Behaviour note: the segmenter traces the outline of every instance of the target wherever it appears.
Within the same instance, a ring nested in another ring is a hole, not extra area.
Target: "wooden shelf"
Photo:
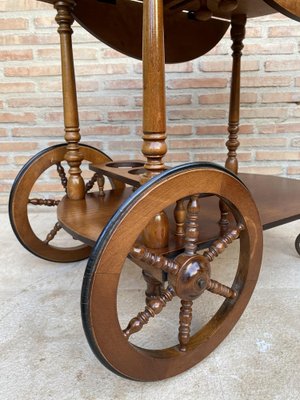
[[[125,200],[129,197],[132,192],[132,188],[126,188],[123,190],[114,190],[106,191],[104,197],[100,197],[97,192],[88,194],[84,200],[74,201],[64,197],[58,207],[58,219],[65,230],[81,241],[92,246],[94,245],[100,234],[112,215]],[[239,175],[251,192],[259,210],[262,224],[264,230],[296,220],[300,218],[300,180],[289,179],[280,177],[250,174],[241,174]],[[200,224],[201,230],[200,245],[203,247],[219,236],[219,228],[218,221],[220,216],[218,204],[219,200],[216,196],[205,197],[200,199],[201,210],[200,217]],[[162,249],[160,252],[164,254],[177,252],[182,247],[183,243],[182,239],[174,235],[175,229],[175,225],[173,221],[173,212],[174,206],[170,206],[166,211],[169,217],[171,228],[169,244],[168,248]]]

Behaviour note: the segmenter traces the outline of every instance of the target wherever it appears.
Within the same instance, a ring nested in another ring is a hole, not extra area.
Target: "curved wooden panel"
[[[285,15],[293,19],[300,21],[300,4],[299,0],[263,0],[275,9]]]
[[[92,0],[79,1],[74,11],[76,20],[88,31],[109,46],[127,55],[138,59],[142,59],[142,12],[143,8],[142,3],[131,1],[117,1],[115,4],[102,1]],[[194,21],[188,18],[186,13],[181,12],[167,16],[169,17],[165,19],[165,54],[167,63],[175,63],[187,61],[198,57],[204,54],[214,47],[223,37],[229,26],[229,22],[217,20],[211,20],[207,22]]]

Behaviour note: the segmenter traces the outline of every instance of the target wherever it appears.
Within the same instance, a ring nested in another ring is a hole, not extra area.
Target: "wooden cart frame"
[[[258,278],[262,255],[262,230],[281,225],[299,218],[300,181],[271,176],[238,174],[238,147],[241,59],[247,18],[268,14],[276,9],[295,19],[300,19],[300,6],[290,0],[202,0],[198,1],[158,0],[131,1],[127,0],[41,0],[54,5],[60,38],[64,107],[65,143],[45,149],[30,160],[19,173],[12,188],[9,207],[11,223],[17,237],[24,247],[41,258],[58,262],[69,262],[89,258],[82,289],[82,313],[84,329],[89,342],[98,359],[111,370],[127,378],[147,381],[163,379],[185,371],[207,356],[229,333],[246,307]],[[72,45],[72,24],[74,19],[106,44],[130,56],[143,59],[143,137],[142,152],[146,160],[128,160],[115,162],[99,150],[80,143],[80,133]],[[189,163],[173,168],[167,167],[162,160],[166,153],[165,62],[183,62],[204,54],[221,40],[230,24],[233,55],[227,148],[228,153],[225,168],[213,163]],[[178,343],[167,348],[156,350],[138,347],[130,342],[131,336],[142,330],[145,324],[162,311],[175,296],[180,297]],[[117,299],[118,285],[124,262],[128,258],[141,270],[147,286],[145,307],[122,329],[118,320]],[[240,241],[239,258],[232,284],[228,285],[213,279],[214,260],[235,240]],[[206,291],[223,297],[224,301],[205,325],[192,335],[191,330],[193,303]],[[66,195],[60,200],[30,197],[31,189],[42,173],[47,170],[54,165]],[[57,207],[57,221],[45,240],[40,239],[32,229],[28,216],[28,205]],[[61,228],[83,243],[74,247],[55,247],[50,243]],[[81,166],[86,161],[95,175],[85,183],[81,173]],[[112,189],[106,190],[103,186],[108,177]],[[68,175],[62,165],[64,159],[69,164]],[[296,249],[300,255],[300,235],[296,240]],[[282,199],[288,192],[289,197],[283,208]],[[200,34],[206,40],[196,41]]]

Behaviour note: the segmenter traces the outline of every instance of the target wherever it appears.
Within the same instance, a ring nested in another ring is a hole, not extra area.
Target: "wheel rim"
[[[83,287],[82,298],[83,322],[89,343],[99,360],[116,373],[131,379],[149,381],[162,379],[176,375],[193,366],[207,356],[227,335],[240,317],[248,302],[255,286],[259,272],[262,254],[262,236],[259,216],[250,194],[241,182],[226,172],[214,167],[198,166],[183,166],[180,172],[176,170],[164,174],[166,179],[158,178],[132,197],[132,205],[115,216],[115,223],[112,219],[106,231],[99,239],[88,264]],[[238,218],[242,217],[246,229],[240,234],[240,259],[233,285],[239,292],[235,300],[226,299],[213,318],[190,339],[187,352],[181,353],[176,346],[162,350],[151,350],[138,348],[126,340],[123,334],[118,318],[116,297],[120,274],[126,257],[140,232],[150,219],[169,204],[173,204],[179,198],[190,196],[196,193],[210,193],[226,200]],[[127,245],[116,251],[116,243],[121,243],[126,238]],[[156,205],[148,199],[159,199]],[[137,221],[133,226],[132,221]]]
[[[31,192],[34,185],[42,174],[54,165],[63,161],[66,150],[66,145],[63,144],[51,147],[39,153],[25,164],[16,178],[11,192],[9,204],[9,214],[12,227],[18,239],[23,246],[32,253],[39,257],[50,261],[61,262],[71,262],[84,259],[89,256],[91,249],[88,245],[77,244],[73,247],[61,247],[52,245],[50,242],[47,244],[37,236],[32,227],[28,214],[28,201]],[[96,163],[110,161],[110,158],[98,150],[86,145],[81,145],[81,151],[85,161]],[[60,229],[59,225],[54,224],[51,235],[56,235],[56,230]]]

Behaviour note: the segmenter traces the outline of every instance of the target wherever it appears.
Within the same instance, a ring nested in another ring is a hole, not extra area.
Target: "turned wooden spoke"
[[[48,234],[46,237],[46,239],[44,241],[45,244],[49,244],[49,242],[53,240],[56,235],[62,227],[59,222],[57,222],[52,229]]]
[[[160,296],[149,300],[149,301],[143,312],[138,313],[138,315],[131,320],[128,325],[123,331],[125,337],[128,338],[133,334],[138,332],[142,329],[145,324],[147,324],[150,318],[153,318],[160,313],[167,303],[171,301],[175,295],[174,290],[169,286]]]
[[[66,174],[64,169],[60,162],[59,161],[56,165],[57,167],[57,171],[60,178],[61,182],[62,185],[66,192],[67,190],[67,184],[68,182]]]
[[[191,196],[191,197],[187,207],[186,231],[185,236],[185,253],[188,255],[195,255],[197,250],[197,244],[199,237],[199,227],[198,218],[200,209],[197,195]]]
[[[186,351],[188,342],[189,342],[191,329],[190,328],[192,320],[192,308],[193,302],[191,301],[181,300],[181,306],[179,316],[179,333],[178,337],[179,341],[179,347],[180,351]]]
[[[150,304],[149,303],[153,298],[155,298],[159,297],[164,289],[163,284],[152,276],[152,275],[143,270],[142,275],[144,280],[145,280],[147,287],[145,292],[146,300],[146,304]]]
[[[48,207],[57,206],[60,202],[60,200],[48,199],[32,198],[34,199],[28,199],[28,204],[31,204],[37,206],[50,206]]]
[[[209,284],[208,282],[207,290],[215,294],[217,294],[226,298],[234,298],[237,296],[237,292],[227,286],[220,283],[214,280],[210,279]]]
[[[176,224],[176,230],[175,235],[178,236],[185,236],[184,225],[186,217],[186,210],[184,205],[184,201],[185,200],[181,199],[177,201],[176,204],[174,211],[174,217]]]
[[[85,191],[86,193],[92,189],[98,178],[98,177],[97,173],[95,173],[90,180],[86,183],[85,187]]]
[[[165,272],[169,274],[175,275],[178,273],[180,266],[173,261],[161,255],[158,255],[150,251],[144,246],[135,244],[130,253],[128,254],[132,257],[148,264],[153,267],[160,269]]]
[[[224,251],[228,246],[230,244],[235,240],[239,238],[240,232],[246,228],[242,225],[244,224],[239,224],[236,228],[227,233],[219,239],[213,242],[213,243],[209,248],[208,250],[203,253],[203,256],[207,258],[209,262],[212,262],[214,259],[216,257]]]

